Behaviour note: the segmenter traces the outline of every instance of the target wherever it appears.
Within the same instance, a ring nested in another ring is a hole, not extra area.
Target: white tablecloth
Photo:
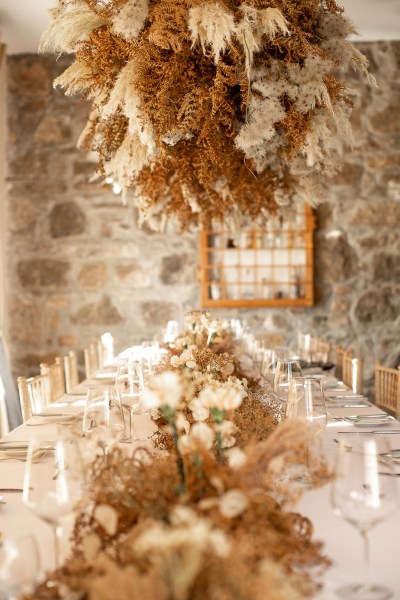
[[[334,563],[323,579],[324,589],[318,596],[318,600],[335,600],[334,590],[340,585],[363,580],[363,548],[360,534],[355,528],[333,514],[330,502],[330,484],[318,490],[306,491],[296,508],[301,514],[310,517],[315,529],[315,538],[324,542],[326,553]],[[388,586],[394,591],[393,600],[400,600],[400,509],[373,529],[371,536],[371,579]],[[53,541],[51,529],[23,505],[21,493],[6,493],[0,492],[7,501],[7,505],[0,505],[0,530],[4,535],[32,532],[39,543],[42,565],[45,570],[53,567]],[[64,426],[53,423],[35,427],[28,423],[17,428],[4,439],[25,441],[34,435],[47,440],[55,440]],[[16,461],[0,461],[0,488],[22,488],[25,463]],[[358,431],[354,426],[342,421],[330,421],[326,429],[321,435],[328,460],[332,462],[336,445],[333,439],[338,437],[337,432],[347,429]],[[77,390],[83,391],[81,396],[66,396],[52,406],[55,412],[83,412],[85,385],[81,385]],[[331,413],[340,416],[365,413],[380,412],[375,406],[364,408],[328,408]],[[400,423],[396,421],[390,425],[385,425],[379,429],[399,429],[399,435],[390,436],[393,447],[400,448]],[[67,552],[67,541],[73,518],[68,518],[63,521],[64,528],[65,552]],[[138,427],[151,430],[150,418],[142,416]],[[396,481],[400,502],[400,476]]]

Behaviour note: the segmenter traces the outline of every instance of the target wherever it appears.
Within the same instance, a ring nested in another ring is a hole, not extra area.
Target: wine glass
[[[13,600],[23,594],[32,592],[35,585],[39,581],[40,565],[39,553],[35,538],[29,534],[18,537],[13,537],[5,538],[0,545],[0,598],[6,598],[9,600]]]
[[[289,388],[291,380],[295,377],[301,377],[302,373],[299,362],[295,360],[285,358],[277,360],[275,371],[273,388],[274,390],[274,394],[285,406],[288,398]]]
[[[128,436],[120,440],[122,442],[129,442],[144,441],[136,435],[134,428],[134,415],[143,413],[142,403],[142,399],[144,388],[144,380],[142,367],[140,361],[133,359],[119,362],[117,373],[115,388],[119,398],[120,403],[123,409],[127,410],[129,415],[129,429]]]
[[[103,450],[103,454],[106,455],[111,447],[121,438],[125,429],[125,421],[119,396],[115,387],[90,387],[87,392],[83,421],[83,437],[89,436],[95,439],[99,447]]]
[[[325,429],[327,422],[327,413],[324,394],[320,380],[311,378],[292,378],[289,387],[288,399],[286,409],[286,415],[288,419],[302,419],[308,426],[313,438]],[[307,446],[306,470],[304,474],[296,480],[302,483],[309,484],[313,483],[313,478],[309,471],[309,450]]]
[[[277,362],[279,360],[283,360],[285,357],[285,350],[282,348],[264,348],[262,354],[260,365],[260,374],[266,384],[273,386]]]
[[[81,498],[84,479],[79,449],[75,440],[60,440],[48,442],[35,438],[30,441],[28,449],[23,488],[23,501],[35,514],[52,527],[55,549],[55,568],[60,567],[60,541],[61,527],[60,522],[61,518],[72,513],[77,503]]]
[[[390,465],[380,463],[380,454],[391,451],[387,439],[378,439],[371,436],[366,436],[359,440],[354,439],[350,451],[346,439],[346,446],[340,441],[336,454],[335,477],[331,491],[331,500],[334,512],[353,525],[360,531],[364,542],[364,552],[365,574],[363,583],[347,585],[338,589],[337,595],[348,600],[385,600],[392,597],[392,592],[384,586],[371,583],[369,575],[369,537],[372,527],[381,522],[397,508],[397,502],[395,482],[393,477],[387,476],[390,472]]]

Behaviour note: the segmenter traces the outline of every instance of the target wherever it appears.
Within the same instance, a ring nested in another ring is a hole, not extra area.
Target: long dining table
[[[0,441],[0,493],[6,504],[0,504],[0,532],[5,536],[14,536],[26,533],[32,533],[38,542],[42,571],[48,571],[54,567],[54,543],[50,527],[31,512],[23,503],[22,494],[25,465],[24,461],[10,458],[4,452],[7,442],[27,442],[36,435],[44,440],[56,440],[66,427],[70,427],[73,419],[58,420],[57,418],[35,416],[11,432]],[[364,573],[362,539],[357,529],[334,514],[330,499],[331,483],[320,488],[306,489],[294,509],[311,520],[314,528],[314,538],[323,542],[326,555],[331,559],[332,565],[325,573],[322,579],[323,587],[316,597],[319,600],[335,600],[335,589],[345,584],[363,581]],[[375,431],[372,435],[383,435],[387,430],[392,448],[400,448],[400,421],[394,420],[389,424],[364,428],[360,428],[340,418],[355,414],[379,414],[383,412],[365,399],[361,400],[331,375],[324,375],[322,381],[326,391],[329,421],[320,436],[327,461],[332,467],[338,438],[351,433],[364,435],[367,430]],[[393,599],[400,600],[400,576],[398,560],[400,553],[400,508],[371,531],[371,547],[370,576],[372,581],[384,584],[393,591]],[[76,421],[82,418],[85,402],[85,395],[89,386],[101,385],[111,373],[99,373],[94,380],[81,382],[71,395],[66,394],[47,408],[47,413],[76,415]],[[137,415],[136,428],[141,430],[144,435],[150,435],[154,427],[148,415]],[[73,515],[63,520],[63,548],[64,556],[68,551],[68,541],[73,522]],[[400,464],[397,469],[399,474],[395,479],[400,504]]]

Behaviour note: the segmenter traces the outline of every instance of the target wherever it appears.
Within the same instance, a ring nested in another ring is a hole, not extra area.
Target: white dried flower
[[[101,539],[97,534],[91,532],[84,536],[82,543],[82,549],[84,557],[86,562],[90,563],[94,561],[97,556],[102,544]]]
[[[232,386],[228,385],[221,385],[217,387],[209,385],[203,388],[199,395],[199,401],[206,407],[211,408],[215,408],[222,411],[235,409],[239,407],[243,398],[239,390]]]
[[[157,409],[153,408],[150,411],[150,415],[153,420],[157,420],[160,419],[161,415],[161,414]]]
[[[219,423],[215,425],[215,431],[219,433],[223,436],[229,436],[233,434],[237,429],[236,425],[231,421],[229,420],[225,420],[221,423]]]
[[[198,518],[196,512],[191,508],[187,506],[177,505],[179,506],[174,507],[170,513],[170,521],[172,525],[180,525],[191,524],[195,522]]]
[[[174,355],[170,358],[170,362],[171,366],[175,367],[179,367],[181,363],[180,361],[180,357],[176,355]]]
[[[241,490],[237,489],[231,489],[222,496],[219,501],[219,509],[222,515],[227,518],[231,519],[236,517],[243,513],[246,509],[248,505],[248,500],[245,494]]]
[[[182,394],[182,385],[179,376],[174,372],[168,371],[152,378],[150,384],[144,391],[142,401],[143,406],[148,409],[159,408],[166,406],[175,409],[179,406]]]
[[[189,434],[181,436],[178,441],[179,450],[183,453],[187,453],[195,451],[200,448],[204,448],[210,450],[213,444],[214,438],[214,432],[208,425],[202,422],[197,422],[191,428]]]
[[[239,447],[234,447],[227,451],[226,456],[227,454],[228,463],[230,467],[234,470],[239,469],[247,463],[247,456]]]
[[[114,508],[109,505],[104,504],[100,504],[96,506],[93,515],[94,518],[101,527],[105,530],[108,535],[115,535],[117,530],[118,522],[118,513]]]
[[[234,369],[234,364],[232,363],[226,363],[225,365],[221,366],[220,370],[221,374],[225,377],[227,377],[233,373]]]
[[[178,431],[183,431],[187,434],[189,433],[190,429],[190,423],[182,413],[177,413],[175,420],[176,428],[177,426]]]
[[[200,400],[196,397],[189,403],[189,407],[192,412],[193,417],[195,421],[204,421],[208,418],[210,413],[208,407],[204,406]]]
[[[230,555],[231,549],[231,545],[230,541],[224,532],[220,530],[212,530],[209,537],[210,544],[216,555],[220,558],[226,558]]]
[[[120,35],[129,40],[137,38],[143,27],[149,11],[148,0],[127,0],[120,10],[113,18],[113,31],[116,35]]]

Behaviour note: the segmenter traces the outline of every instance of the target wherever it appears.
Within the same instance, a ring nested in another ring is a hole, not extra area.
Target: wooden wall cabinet
[[[199,277],[201,285],[201,302],[204,307],[297,306],[313,306],[313,232],[315,228],[315,220],[311,207],[305,206],[298,210],[292,220],[282,223],[277,218],[273,218],[262,228],[257,227],[245,229],[236,234],[222,229],[203,230],[200,234],[200,262]]]

